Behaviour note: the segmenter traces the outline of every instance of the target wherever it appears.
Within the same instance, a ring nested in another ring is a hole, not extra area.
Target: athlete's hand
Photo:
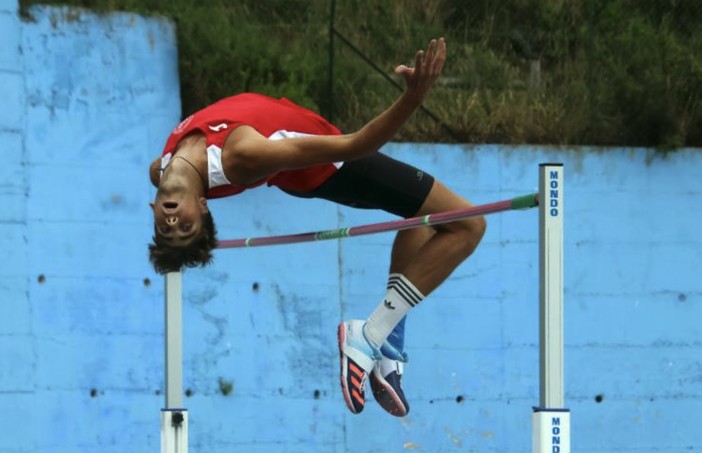
[[[435,81],[440,76],[445,61],[446,53],[446,46],[444,38],[440,38],[431,40],[426,51],[420,50],[416,54],[414,67],[408,67],[404,65],[400,65],[395,68],[395,73],[404,76],[406,83],[406,92],[414,96],[419,100],[423,100]]]

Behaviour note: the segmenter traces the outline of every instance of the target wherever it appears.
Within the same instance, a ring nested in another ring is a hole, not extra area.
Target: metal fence
[[[635,0],[527,1],[498,2],[459,0],[433,2],[446,9],[426,24],[427,29],[444,29],[452,42],[450,57],[461,62],[452,65],[438,84],[444,92],[439,107],[427,106],[425,118],[438,126],[433,130],[450,141],[538,141],[545,142],[661,146],[665,147],[698,146],[702,145],[702,110],[700,106],[702,71],[698,56],[702,50],[702,2],[678,0]],[[349,58],[339,59],[338,54],[345,52],[353,54],[354,64],[363,64],[385,85],[385,91],[395,91],[402,87],[377,60],[381,58],[373,47],[365,48],[353,41],[356,30],[348,30],[349,7],[340,13],[336,0],[329,0],[329,62],[324,113],[331,118],[350,114],[337,108],[342,97],[355,94],[338,89],[338,74],[344,73]],[[396,27],[390,21],[375,34],[386,28],[397,35]],[[490,116],[500,118],[502,125],[491,122]],[[413,36],[397,36],[398,42]],[[464,103],[453,101],[468,98]]]
[[[185,116],[218,99],[242,91],[258,91],[276,97],[285,96],[309,108],[319,109],[343,130],[356,130],[389,104],[402,88],[402,81],[394,77],[391,64],[411,63],[412,54],[432,37],[444,35],[449,43],[449,54],[444,73],[420,112],[401,130],[397,140],[425,141],[659,146],[666,148],[702,145],[702,64],[702,1],[690,0],[297,0],[240,0],[236,2],[193,2],[187,0],[62,0],[58,2],[102,9],[124,9],[172,17],[177,23],[183,112]],[[24,7],[37,0],[21,0]]]

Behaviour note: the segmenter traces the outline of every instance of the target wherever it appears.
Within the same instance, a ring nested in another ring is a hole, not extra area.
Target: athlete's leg
[[[393,243],[390,266],[390,273],[402,273],[413,259],[418,251],[436,232],[433,227],[419,227],[417,228],[403,230],[398,232]]]
[[[378,347],[385,341],[404,316],[438,286],[475,250],[485,231],[486,225],[484,218],[476,217],[431,227],[436,231],[427,238],[426,232],[402,237],[398,243],[394,255],[399,260],[391,265],[397,272],[389,281],[389,290],[384,300],[369,316],[364,332],[372,345]],[[416,214],[424,215],[470,207],[471,203],[453,193],[438,181],[434,181],[433,186]]]
[[[393,245],[387,293],[380,304],[366,321],[347,321],[340,324],[339,336],[342,365],[342,386],[347,404],[354,413],[360,412],[364,406],[363,385],[367,373],[373,369],[374,394],[385,410],[395,415],[405,415],[409,409],[401,389],[401,357],[394,353],[403,351],[404,333],[404,315],[446,279],[461,262],[470,255],[480,241],[485,229],[484,219],[478,218],[438,226],[413,229],[399,232]],[[305,194],[289,192],[296,196],[324,198],[359,208],[378,208],[405,217],[429,214],[468,207],[470,203],[452,192],[429,175],[415,168],[378,154],[374,156],[345,164],[337,174],[313,192]],[[390,354],[386,354],[385,340],[391,345]]]
[[[420,248],[435,234],[435,230],[430,227],[420,227],[412,229],[404,230],[398,232],[393,243],[389,273],[390,275],[397,274],[401,274],[407,266],[415,257]],[[400,352],[404,351],[404,341],[405,323],[406,319],[404,316],[387,338],[388,343]]]
[[[371,314],[366,325],[371,337],[375,333],[377,342],[391,329],[382,347],[383,355],[375,364],[370,376],[371,389],[376,400],[389,413],[396,416],[404,416],[408,414],[410,407],[402,389],[403,360],[391,359],[390,355],[396,357],[395,351],[403,354],[406,316],[398,317],[395,312],[398,308],[406,312],[409,307],[403,304],[403,299],[413,300],[415,304],[444,281],[458,265],[474,251],[485,230],[485,219],[479,218],[439,226],[418,228],[398,232],[394,242],[391,258],[389,288],[383,303]],[[469,202],[455,195],[436,180],[417,215],[424,215],[472,206]],[[397,309],[386,310],[385,301],[390,301]]]
[[[407,357],[404,352],[406,315],[394,327],[387,337],[381,348],[382,355],[375,364],[369,379],[372,392],[374,397],[381,407],[389,413],[396,416],[406,416],[411,409],[402,387],[402,378]],[[397,232],[392,248],[387,296],[394,296],[391,286],[397,284],[396,279],[403,278],[401,272],[411,261],[426,242],[436,233],[432,227],[420,227]]]
[[[435,234],[435,230],[431,227],[420,227],[411,229],[399,231],[396,235],[392,249],[389,274],[401,274],[408,265],[415,257],[420,248]],[[400,352],[404,352],[404,341],[405,323],[406,319],[404,316],[387,338],[387,342],[394,348]]]
[[[477,247],[486,230],[486,222],[484,217],[475,217],[431,227],[435,232],[427,233],[428,228],[417,229],[415,233],[403,234],[414,230],[402,231],[403,235],[398,237],[393,251],[391,267],[395,272],[403,274],[425,296],[429,294],[445,280]],[[466,208],[472,206],[470,202],[452,192],[436,179],[425,201],[418,212],[417,216]]]

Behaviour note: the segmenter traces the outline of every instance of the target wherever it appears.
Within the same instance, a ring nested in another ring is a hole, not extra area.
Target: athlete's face
[[[206,201],[204,197],[170,197],[168,200],[157,196],[155,202],[151,203],[154,215],[155,227],[161,237],[170,245],[177,247],[188,245],[198,234],[202,227],[202,215],[208,212]]]

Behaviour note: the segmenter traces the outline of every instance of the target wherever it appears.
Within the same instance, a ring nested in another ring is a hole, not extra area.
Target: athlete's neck
[[[158,191],[158,196],[167,196],[179,193],[186,193],[194,190],[198,196],[204,196],[207,188],[205,179],[200,171],[194,164],[184,157],[176,155],[164,170],[161,176]]]
[[[184,157],[179,155],[175,155],[173,159],[179,159],[183,161],[189,165],[199,177],[202,184],[203,188],[207,188],[208,186],[208,182],[199,169],[194,164]]]

